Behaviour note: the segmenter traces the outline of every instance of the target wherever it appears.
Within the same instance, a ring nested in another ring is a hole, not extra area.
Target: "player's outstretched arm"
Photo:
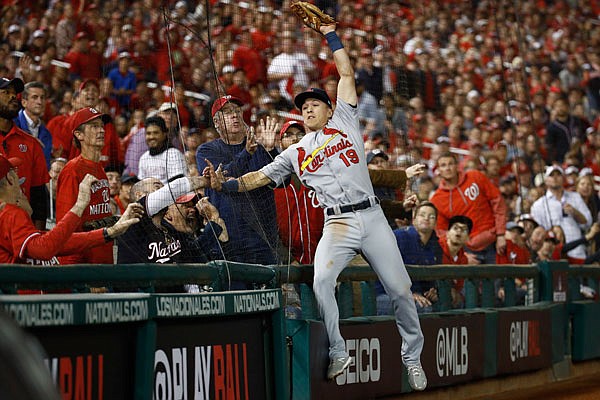
[[[209,160],[205,160],[207,165],[203,172],[203,176],[210,178],[211,187],[215,190],[225,192],[247,192],[267,185],[271,183],[271,179],[269,178],[263,173],[259,171],[255,171],[249,172],[242,176],[236,179],[229,179],[227,180],[221,171],[221,166],[216,172],[213,164]]]
[[[324,35],[331,50],[340,78],[337,95],[341,100],[351,105],[357,105],[357,97],[354,78],[354,72],[348,55],[335,31],[336,23],[335,19],[327,14],[311,3],[299,1],[290,3],[291,10],[302,20],[304,24],[313,30]]]
[[[338,98],[351,105],[356,105],[358,100],[355,85],[354,71],[347,52],[343,47],[340,40],[335,31],[336,24],[321,25],[320,30],[325,37],[332,52],[334,61],[340,76],[337,93]]]

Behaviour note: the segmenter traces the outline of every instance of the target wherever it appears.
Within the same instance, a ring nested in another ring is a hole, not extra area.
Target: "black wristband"
[[[109,235],[108,232],[108,228],[106,227],[104,228],[103,229],[103,235],[105,242],[109,242],[113,240],[112,239]]]

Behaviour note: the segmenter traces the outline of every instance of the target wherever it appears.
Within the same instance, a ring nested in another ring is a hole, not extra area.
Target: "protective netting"
[[[3,8],[4,74],[46,84],[48,109],[44,116],[49,128],[60,127],[53,146],[53,165],[63,165],[73,154],[62,152],[72,137],[64,118],[80,107],[96,107],[114,118],[106,130],[112,146],[101,158],[109,179],[115,213],[122,212],[135,176],[161,178],[163,186],[170,178],[201,175],[208,159],[234,177],[261,167],[302,135],[289,125],[284,134],[261,131],[260,122],[272,117],[278,125],[302,118],[293,103],[294,95],[313,86],[324,89],[335,102],[338,76],[329,47],[322,37],[304,26],[289,10],[289,1],[150,1],[48,3],[22,2]],[[531,1],[419,2],[405,1],[313,1],[338,21],[337,31],[355,69],[360,121],[369,163],[396,170],[423,160],[430,170],[410,184],[406,193],[401,189],[375,188],[378,196],[394,202],[414,193],[422,200],[427,199],[440,181],[435,170],[435,158],[448,149],[459,156],[461,169],[481,169],[503,190],[512,217],[528,212],[531,204],[542,192],[544,166],[556,163],[599,174],[598,125],[598,6],[594,3]],[[118,241],[119,249],[154,262],[159,254],[179,240],[184,261],[202,262],[213,259],[263,263],[311,263],[324,219],[313,192],[293,176],[285,188],[266,188],[238,194],[221,194],[207,187],[194,190],[218,209],[221,222],[212,209],[206,217],[195,215],[193,198],[179,200],[170,188],[163,210]],[[574,140],[562,147],[547,141],[546,130],[556,114],[555,99],[565,97],[569,111],[579,122],[567,128]],[[214,124],[214,102],[227,94],[240,100],[237,123]],[[153,115],[163,118],[168,140],[149,149],[146,119]],[[122,86],[127,74],[117,75],[121,65],[136,78],[133,87]],[[258,148],[247,150],[246,138],[253,129]],[[400,215],[389,218],[393,226],[409,223]],[[148,150],[151,162],[140,169],[140,159]]]

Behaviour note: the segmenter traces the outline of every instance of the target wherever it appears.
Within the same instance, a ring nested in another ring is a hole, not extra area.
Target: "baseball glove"
[[[302,20],[304,24],[319,33],[321,33],[320,30],[321,25],[328,25],[336,23],[335,19],[330,16],[322,11],[317,7],[310,3],[302,1],[291,3],[290,7],[293,12]]]

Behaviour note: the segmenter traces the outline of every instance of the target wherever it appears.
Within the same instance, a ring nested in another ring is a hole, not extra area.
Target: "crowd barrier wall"
[[[390,396],[410,392],[400,355],[401,341],[392,316],[375,316],[373,285],[376,275],[368,266],[351,266],[340,274],[337,296],[342,319],[341,330],[354,361],[346,372],[330,383],[324,379],[328,361],[326,335],[311,288],[313,266],[262,266],[220,261],[202,265],[140,265],[44,267],[2,266],[0,270],[0,305],[27,331],[37,337],[47,353],[46,365],[64,398],[109,399],[204,399],[311,399],[324,397],[358,399]],[[435,281],[441,297],[435,312],[419,315],[425,339],[422,361],[431,389],[548,368],[558,363],[583,361],[600,358],[599,320],[600,302],[583,299],[579,289],[582,282],[597,291],[600,268],[555,262],[529,266],[407,266],[412,279]],[[301,300],[301,319],[284,318],[288,299],[279,289],[283,283],[296,285]],[[464,309],[452,309],[450,282],[455,279],[465,279]],[[200,294],[162,293],[164,287],[194,283],[206,291]],[[528,281],[527,305],[516,306],[515,276]],[[495,297],[494,283],[502,280],[507,298],[500,304]],[[21,290],[41,290],[54,293],[42,295],[14,295]],[[227,291],[241,285],[253,290]],[[107,287],[112,293],[90,293]],[[63,293],[67,289],[78,293]]]

